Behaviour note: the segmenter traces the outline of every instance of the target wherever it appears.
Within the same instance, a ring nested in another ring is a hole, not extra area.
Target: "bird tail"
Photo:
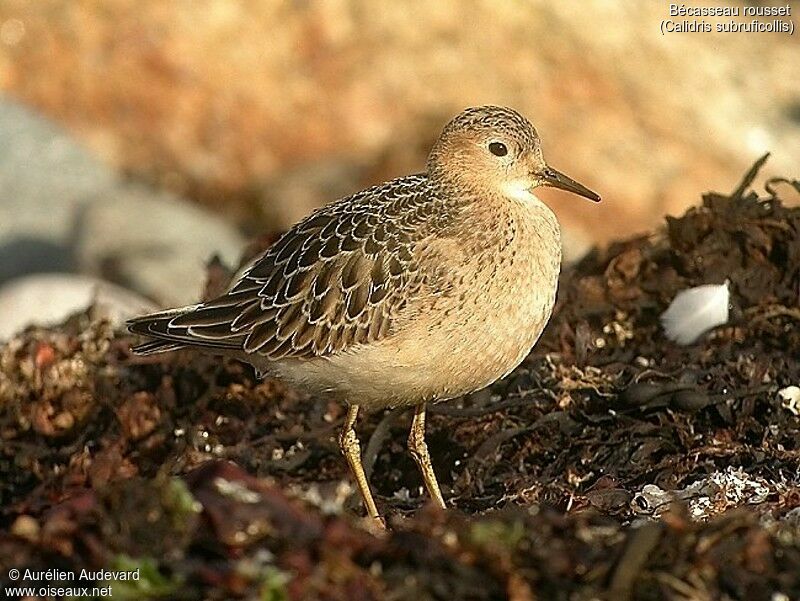
[[[141,356],[145,356],[180,350],[186,348],[187,345],[175,342],[171,342],[163,340],[153,340],[131,347],[131,351],[135,354]]]
[[[199,304],[144,315],[127,321],[128,330],[133,333],[145,336],[152,339],[131,348],[134,353],[140,355],[150,355],[178,350],[189,347],[201,347],[222,350],[235,350],[239,347],[235,338],[219,340],[213,340],[197,335],[188,327],[175,327],[173,321],[177,318],[192,314],[205,305]]]
[[[197,305],[183,307],[149,314],[130,319],[126,323],[128,330],[132,333],[153,338],[156,338],[135,346],[131,349],[134,354],[144,356],[179,350],[187,347],[188,345],[177,340],[171,340],[166,337],[169,321],[175,317],[195,309]]]
[[[189,347],[199,347],[225,351],[241,349],[242,335],[233,333],[224,337],[214,337],[203,334],[202,326],[206,324],[201,320],[205,318],[215,323],[220,321],[216,307],[200,304],[150,314],[132,319],[127,322],[128,331],[152,339],[132,348],[134,354],[147,355],[173,351]],[[183,318],[188,324],[179,323],[179,318]]]

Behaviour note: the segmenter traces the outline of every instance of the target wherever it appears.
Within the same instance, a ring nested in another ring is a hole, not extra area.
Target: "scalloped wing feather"
[[[411,291],[418,290],[423,277],[416,262],[414,248],[431,233],[430,216],[436,214],[439,226],[448,208],[432,194],[423,174],[398,179],[364,191],[316,211],[285,234],[257,261],[253,264],[225,295],[182,312],[147,316],[133,321],[130,330],[181,345],[243,350],[275,360],[285,357],[308,358],[342,352],[354,345],[379,340],[391,332],[393,320]]]

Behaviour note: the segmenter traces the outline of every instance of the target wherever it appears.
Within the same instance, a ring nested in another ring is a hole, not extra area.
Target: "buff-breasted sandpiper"
[[[402,177],[362,191],[321,208],[297,224],[246,269],[223,296],[196,305],[140,317],[129,322],[130,331],[152,338],[134,350],[144,355],[192,347],[237,358],[252,364],[259,373],[282,378],[322,398],[333,398],[349,405],[339,441],[371,518],[379,516],[361,461],[359,444],[354,427],[360,408],[371,410],[404,405],[416,407],[407,444],[432,498],[442,509],[445,504],[432,467],[424,436],[426,405],[483,389],[515,368],[529,352],[544,329],[553,308],[561,262],[560,227],[552,211],[531,192],[538,186],[553,186],[599,202],[599,195],[546,165],[535,128],[515,110],[494,106],[468,108],[450,121],[431,150],[424,173]]]

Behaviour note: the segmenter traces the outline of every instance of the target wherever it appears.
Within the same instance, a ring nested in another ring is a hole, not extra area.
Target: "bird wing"
[[[415,249],[445,217],[446,205],[431,195],[425,175],[404,177],[369,189],[320,209],[292,228],[258,259],[224,295],[176,314],[168,313],[136,319],[129,325],[132,331],[170,342],[194,346],[241,350],[274,360],[286,357],[307,358],[339,353],[355,345],[379,340],[392,331],[393,322],[410,298],[425,285],[425,274],[420,271]]]

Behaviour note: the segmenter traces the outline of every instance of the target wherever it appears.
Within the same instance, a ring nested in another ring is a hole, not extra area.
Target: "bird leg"
[[[440,490],[439,485],[432,466],[425,438],[425,427],[426,405],[424,403],[416,407],[408,439],[408,448],[411,454],[418,466],[429,494],[434,501],[441,509],[445,509],[445,503]]]
[[[378,513],[361,460],[360,444],[354,428],[359,410],[359,405],[349,405],[347,415],[339,439],[340,448],[347,461],[352,473],[355,478],[369,517],[380,520]]]

